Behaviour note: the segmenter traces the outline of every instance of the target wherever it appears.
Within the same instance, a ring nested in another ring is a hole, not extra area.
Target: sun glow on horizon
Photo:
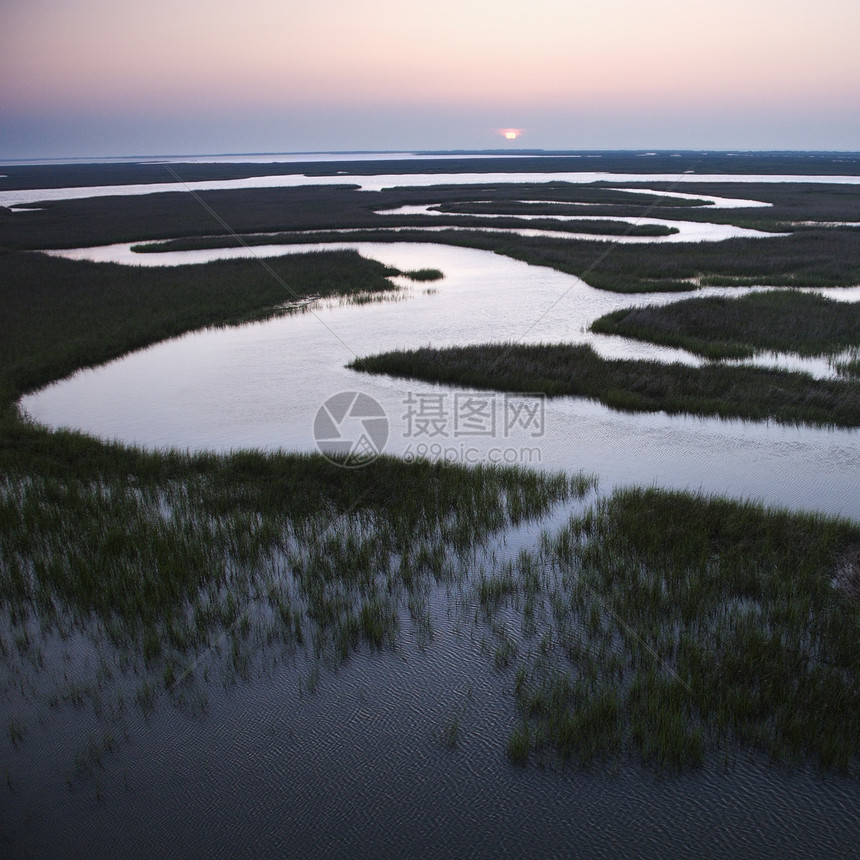
[[[276,0],[248,0],[239,16],[229,0],[189,3],[92,0],[11,0],[3,5],[0,50],[0,158],[76,153],[294,150],[483,148],[490,139],[515,150],[524,134],[529,148],[763,148],[856,149],[860,134],[860,58],[854,34],[860,31],[860,4],[836,0],[725,2],[717,15],[711,5],[669,0],[656,4],[617,0],[601,4],[564,4],[549,0],[462,3],[449,0],[411,6],[390,0],[356,3],[285,4]],[[497,128],[498,118],[516,118],[529,128]],[[666,49],[666,32],[672,32],[672,49]]]

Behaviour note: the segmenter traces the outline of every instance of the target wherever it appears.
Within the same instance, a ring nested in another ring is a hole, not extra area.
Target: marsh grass
[[[29,655],[68,630],[84,636],[101,659],[96,675],[47,687],[50,707],[94,705],[131,675],[144,678],[131,697],[145,717],[165,694],[182,708],[199,709],[203,669],[212,665],[225,684],[255,678],[277,654],[307,653],[312,660],[335,667],[357,651],[393,648],[408,606],[420,612],[419,625],[430,620],[419,610],[430,588],[467,576],[475,552],[493,533],[547,513],[552,506],[593,483],[583,478],[488,467],[468,469],[424,461],[410,464],[384,457],[354,473],[319,456],[240,454],[229,456],[142,453],[69,434],[50,434],[23,425],[19,437],[35,443],[28,453],[7,450],[5,479],[0,490],[0,601],[5,637],[23,644],[14,662],[22,672],[40,674],[38,666],[24,667]],[[36,449],[52,454],[53,463],[38,474]]]
[[[50,707],[89,705],[109,723],[105,736],[118,737],[126,719],[120,684],[133,683],[127,699],[147,718],[164,697],[193,714],[204,710],[209,669],[226,685],[257,677],[275,654],[309,654],[308,692],[323,665],[337,666],[357,651],[395,647],[403,617],[426,618],[426,594],[453,582],[476,593],[476,624],[486,631],[488,663],[499,673],[515,672],[513,685],[520,721],[508,740],[507,755],[515,765],[552,756],[584,768],[632,756],[663,772],[700,764],[709,756],[749,746],[788,764],[811,757],[825,767],[853,773],[858,756],[856,670],[860,660],[860,610],[838,583],[852,581],[860,529],[844,521],[762,509],[756,505],[652,489],[616,491],[512,559],[476,574],[475,548],[500,529],[546,513],[554,502],[591,493],[594,479],[485,467],[472,470],[421,461],[411,464],[383,458],[355,473],[321,458],[247,453],[226,457],[147,453],[25,427],[33,453],[51,453],[55,460],[40,471],[7,469],[0,497],[0,582],[5,640],[26,642],[15,664],[57,635],[90,637],[102,658],[92,679],[67,682]],[[79,754],[79,776],[92,775],[112,746],[94,742]],[[445,725],[441,742],[452,749],[460,743],[460,716]],[[27,743],[23,734],[10,722],[10,741]]]
[[[389,294],[396,289],[388,278],[399,271],[348,251],[316,253],[273,259],[268,264],[277,277],[273,277],[255,260],[223,261],[206,265],[151,269],[62,259],[36,254],[0,254],[0,301],[5,311],[0,317],[0,397],[4,401],[15,399],[22,393],[93,364],[100,363],[161,340],[207,326],[236,325],[290,311],[289,304],[312,297]]]
[[[709,359],[746,358],[763,351],[788,352],[804,355],[820,355],[860,346],[860,305],[832,300],[814,294],[790,290],[754,292],[739,298],[717,297],[693,298],[658,307],[640,307],[621,309],[600,317],[590,326],[593,332],[617,335],[688,350]],[[847,364],[842,367],[846,376],[856,369]]]
[[[860,426],[860,386],[848,379],[817,380],[807,374],[753,367],[712,365],[695,368],[681,364],[601,358],[589,345],[529,345],[500,343],[438,349],[427,348],[392,352],[354,360],[349,367],[372,373],[502,391],[541,392],[550,396],[576,396],[592,398],[612,408],[630,412],[655,411],[758,420],[774,420],[781,423],[852,427]]]
[[[206,709],[206,685],[217,680],[230,685],[256,676],[281,655],[307,653],[312,678],[317,661],[335,666],[358,650],[393,648],[406,607],[415,608],[425,641],[433,637],[425,598],[431,587],[464,576],[476,547],[497,531],[542,514],[589,483],[563,476],[483,467],[471,470],[426,462],[408,464],[385,457],[361,470],[346,470],[320,457],[242,452],[226,455],[153,452],[101,442],[73,432],[50,432],[22,420],[11,403],[19,394],[87,365],[201,325],[237,323],[282,311],[283,289],[253,262],[160,271],[74,262],[37,255],[7,254],[0,257],[4,306],[0,355],[0,642],[3,654],[2,688],[46,709],[89,707],[118,734],[128,716],[126,702],[147,717],[163,697],[194,714]],[[299,295],[363,296],[390,291],[392,270],[349,253],[303,255],[278,261],[277,272]],[[43,656],[71,640],[88,659],[68,665],[69,677],[54,677],[54,664]],[[8,740],[19,742],[18,722],[11,721]]]
[[[572,204],[589,203],[583,214],[632,219],[647,212],[657,217],[725,223],[792,234],[788,236],[678,245],[616,247],[595,272],[589,270],[606,243],[450,232],[434,234],[434,241],[483,248],[579,276],[588,270],[587,282],[598,288],[621,292],[686,290],[693,279],[706,284],[800,286],[854,285],[860,282],[860,232],[815,224],[856,220],[858,187],[823,183],[684,183],[684,193],[750,198],[772,204],[764,209],[719,209],[694,201],[659,196],[659,188],[672,189],[672,183],[650,183],[647,192],[639,185],[568,184],[537,177],[533,183],[398,188],[366,193],[349,187],[271,188],[202,192],[201,197],[231,229],[252,242],[254,233],[281,233],[284,241],[308,241],[297,232],[347,228],[366,230],[365,238],[381,241],[426,241],[426,234],[373,234],[373,228],[393,225],[406,228],[427,222],[426,216],[401,217],[378,214],[377,210],[422,204],[470,209],[476,225],[481,214],[570,213]],[[183,237],[197,246],[236,242],[231,236],[212,236],[225,230],[198,201],[187,194],[171,193],[49,202],[26,214],[0,209],[0,249],[70,248],[119,242],[167,240]],[[646,159],[623,153],[599,153],[601,169],[631,173],[662,169],[677,176],[683,171],[825,174],[856,171],[856,160],[766,153],[728,158],[713,154],[660,155]],[[118,165],[4,166],[6,188],[57,187],[130,181],[147,183],[172,179],[162,165]],[[272,165],[182,165],[182,177],[233,177],[302,171],[315,175],[337,170],[319,165]],[[583,159],[543,155],[539,158],[493,160],[492,169],[520,172],[584,169]],[[412,164],[394,161],[387,163],[343,163],[337,167],[358,174],[415,169]],[[466,157],[460,162],[435,162],[440,172],[463,170],[480,173],[489,169],[488,163]]]
[[[594,207],[635,208],[640,214],[647,209],[666,208],[682,210],[701,207],[712,208],[710,201],[668,197],[640,191],[616,189],[603,187],[567,186],[557,183],[548,183],[543,190],[544,200],[512,199],[477,200],[442,203],[437,207],[440,211],[470,214],[500,214],[521,215],[545,214],[549,217],[560,214],[567,215],[577,211],[576,206],[581,207],[581,214],[592,214]],[[559,196],[559,200],[553,200],[553,196]],[[527,193],[535,193],[530,189]],[[519,197],[527,196],[519,193]]]
[[[432,217],[433,225],[500,227],[500,220],[479,219],[481,214],[569,214],[573,203],[599,204],[582,209],[582,214],[631,219],[647,213],[656,217],[723,223],[785,234],[766,239],[744,239],[672,245],[618,245],[595,271],[593,261],[605,251],[605,243],[455,231],[434,233],[432,241],[484,249],[582,277],[596,288],[622,293],[688,291],[691,285],[816,287],[860,284],[860,232],[825,226],[830,221],[856,219],[858,190],[851,186],[782,184],[717,183],[683,186],[686,192],[755,199],[773,203],[768,209],[718,209],[672,198],[661,198],[634,187],[624,189],[550,182],[509,186],[453,186],[424,189],[395,189],[374,194],[343,189],[266,189],[205,195],[249,245],[342,240],[342,234],[323,232],[328,229],[351,229],[356,241],[426,241],[426,234],[407,230],[428,223],[428,216],[390,216],[375,212],[408,204],[432,204],[461,213],[446,222],[444,215]],[[19,223],[11,216],[0,228],[12,232],[8,247],[65,247],[141,238],[176,240],[145,249],[150,251],[236,246],[235,237],[212,235],[214,225],[199,206],[183,209],[183,201],[174,201],[173,207],[184,212],[180,220],[163,201],[138,197],[133,211],[122,200],[72,201],[57,205],[51,214],[34,213],[36,228],[18,236]],[[100,238],[76,233],[85,219],[92,230],[102,220]],[[541,225],[555,230],[571,228],[549,220]],[[636,235],[658,235],[658,231],[644,225]],[[583,222],[574,231],[600,229]],[[395,234],[377,229],[394,226],[403,232]],[[630,225],[607,228],[625,233]],[[268,231],[266,236],[253,236],[253,230]],[[37,237],[45,239],[37,245],[27,243]],[[56,214],[69,208],[67,219]],[[465,220],[462,210],[469,210],[472,216]],[[123,220],[135,226],[121,229]]]
[[[425,282],[441,280],[444,276],[440,270],[432,268],[421,268],[423,269],[412,270],[404,272],[403,275],[413,281],[418,282]]]
[[[512,731],[508,739],[506,750],[509,760],[514,764],[520,766],[527,764],[529,758],[531,743],[528,723],[524,722],[523,724]]]
[[[107,730],[95,733],[74,762],[81,776],[93,775],[122,736],[130,711],[149,718],[165,700],[195,716],[207,711],[206,685],[254,679],[280,658],[296,659],[302,694],[316,689],[323,665],[337,666],[357,652],[396,647],[404,619],[412,619],[427,642],[433,634],[428,594],[475,591],[475,621],[486,634],[488,662],[513,680],[520,720],[506,747],[513,763],[549,752],[581,765],[631,754],[662,770],[698,763],[710,752],[748,746],[789,762],[812,755],[825,767],[852,771],[857,761],[858,610],[840,583],[854,581],[851,555],[859,540],[856,525],[777,512],[723,500],[641,490],[615,492],[508,565],[476,565],[476,553],[489,536],[594,490],[594,479],[485,467],[475,469],[383,458],[360,470],[344,470],[322,458],[242,452],[224,456],[142,451],[67,432],[49,432],[20,420],[12,404],[19,394],[86,366],[199,326],[231,324],[276,313],[286,297],[274,283],[258,279],[254,260],[177,270],[137,270],[3,252],[0,256],[0,373],[0,685],[11,709],[6,735],[11,743],[28,743],[20,711],[46,722],[54,710],[90,708]],[[732,279],[758,277],[762,270],[790,282],[815,271],[822,281],[850,282],[856,271],[853,234],[810,232],[768,249],[756,242],[670,252],[624,249],[596,280],[611,289],[661,288],[705,272]],[[26,226],[15,213],[0,211],[4,247],[67,246],[211,232],[208,213],[179,194],[67,203],[29,214]],[[340,190],[213,195],[210,199],[242,229],[306,229],[336,226],[331,213],[344,203],[346,227],[379,222],[371,205],[434,201],[427,189],[375,195]],[[301,295],[318,295],[324,279],[333,293],[390,289],[390,271],[351,255],[281,259],[272,266]],[[594,258],[594,243],[504,240],[452,233],[439,240],[487,248],[578,273]],[[513,192],[542,200],[548,188],[538,184]],[[553,191],[560,199],[584,198],[569,187]],[[446,737],[459,741],[459,715]]]
[[[847,360],[834,362],[834,368],[838,375],[853,379],[860,379],[860,357],[855,357]]]
[[[856,603],[860,603],[860,544],[855,544],[847,547],[838,558],[834,580],[834,586],[848,598]]]
[[[532,562],[540,565],[543,589],[536,591],[552,628],[526,650],[522,645],[513,686],[522,721],[509,738],[508,755],[516,763],[553,751],[561,760],[585,767],[633,756],[662,772],[701,765],[708,754],[747,748],[765,751],[775,762],[798,763],[811,758],[822,767],[857,774],[860,761],[860,696],[856,683],[860,654],[860,609],[839,584],[856,560],[860,527],[834,518],[789,513],[716,497],[634,488],[603,498],[547,541]],[[525,594],[525,580],[518,579],[518,594]]]
[[[599,220],[584,219],[578,220],[570,217],[571,213],[569,208],[550,205],[526,205],[513,203],[490,208],[480,204],[445,204],[432,208],[437,212],[471,216],[468,223],[471,227],[487,226],[540,229],[600,236],[662,237],[680,233],[679,228],[658,224],[639,224],[629,221],[606,218]],[[495,212],[495,220],[481,218],[481,214],[491,214]],[[567,216],[562,220],[554,217],[561,214]],[[516,216],[529,215],[527,219]],[[587,210],[580,214],[591,214]],[[438,222],[437,215],[432,217]]]
[[[455,716],[445,725],[442,736],[443,743],[446,748],[450,750],[455,750],[459,742],[460,732],[460,716]]]
[[[576,238],[539,237],[481,231],[483,227],[522,229],[527,223],[452,217],[450,224],[439,216],[407,216],[402,224],[388,216],[380,216],[381,224],[350,229],[349,240],[375,242],[426,242],[429,234],[409,227],[458,227],[453,230],[438,229],[432,233],[432,242],[491,251],[534,265],[546,266],[584,279],[591,287],[617,293],[687,292],[700,286],[731,286],[816,287],[849,286],[860,284],[860,233],[821,227],[765,238],[734,238],[716,242],[617,244],[607,256],[605,241]],[[343,232],[321,230],[242,238],[248,245],[343,241]],[[237,240],[231,236],[169,241],[151,247],[150,251],[187,250],[237,246]],[[528,227],[571,231],[560,222],[528,222]],[[730,193],[726,188],[714,193]],[[631,212],[629,218],[643,213]]]

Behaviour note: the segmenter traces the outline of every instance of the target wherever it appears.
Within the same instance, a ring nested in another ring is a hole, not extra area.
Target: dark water
[[[25,643],[21,621],[4,620],[0,721],[6,736],[0,744],[0,855],[57,857],[418,856],[761,857],[860,856],[860,781],[769,764],[760,754],[732,748],[710,755],[702,769],[661,776],[630,759],[584,772],[549,759],[516,768],[505,755],[506,738],[517,724],[512,667],[495,668],[493,639],[474,596],[474,567],[465,578],[429,589],[426,621],[417,624],[401,601],[396,642],[380,650],[361,645],[343,661],[304,645],[266,640],[265,625],[253,626],[243,646],[247,661],[237,673],[228,637],[200,655],[189,683],[174,687],[137,655],[116,646],[94,620],[77,621],[61,634],[44,619],[31,618]],[[310,314],[255,327],[193,335],[83,375],[24,402],[38,419],[143,444],[226,449],[241,446],[312,448],[312,418],[323,397],[358,384]],[[624,416],[582,401],[561,401],[548,408],[539,466],[596,471],[604,490],[633,482],[705,490],[860,518],[860,438],[856,433],[658,416]],[[466,249],[420,246],[385,250],[401,267],[439,266],[447,275],[438,295],[417,292],[409,303],[326,309],[326,323],[360,353],[418,334],[438,345],[521,335],[524,310],[554,309],[528,337],[582,339],[587,321],[630,300],[588,289],[568,277]],[[563,509],[552,518],[497,537],[484,562],[489,565],[536,543],[541,525],[555,527],[568,515]],[[394,420],[408,391],[388,380],[359,378]],[[270,392],[298,376],[306,385],[286,401],[272,401]],[[605,354],[643,354],[651,348],[605,339]],[[401,454],[410,441],[401,434],[389,442]],[[109,392],[132,390],[137,399],[119,399]],[[487,289],[492,288],[494,314],[488,314]],[[499,440],[484,439],[482,457]],[[180,366],[192,368],[186,378],[171,371]]]
[[[44,619],[28,624],[28,645],[21,644],[22,625],[3,622],[5,654],[0,713],[4,726],[20,720],[24,737],[1,744],[0,852],[5,856],[84,857],[143,857],[416,856],[761,857],[860,856],[860,780],[771,764],[760,754],[732,747],[708,755],[704,768],[661,775],[630,757],[584,770],[562,766],[551,752],[521,768],[508,761],[505,742],[519,720],[514,697],[514,665],[499,666],[494,656],[501,624],[525,654],[530,645],[512,608],[488,619],[477,597],[475,577],[540,544],[542,529],[554,530],[591,501],[589,497],[561,505],[547,518],[506,530],[460,563],[459,573],[428,587],[424,609],[413,618],[403,596],[395,600],[399,633],[381,650],[361,644],[343,659],[309,638],[302,645],[269,637],[265,607],[257,606],[243,641],[244,670],[237,671],[228,634],[212,637],[212,647],[191,655],[191,676],[168,691],[158,660],[148,666],[134,649],[115,645],[95,618],[65,625],[63,636]]]
[[[773,857],[860,856],[860,784],[804,769],[791,774],[747,753],[733,753],[728,763],[713,760],[701,771],[661,777],[633,762],[593,773],[561,768],[555,761],[515,768],[505,757],[504,738],[515,723],[510,673],[494,672],[478,638],[456,611],[439,610],[434,637],[422,646],[407,637],[393,652],[355,654],[335,671],[322,670],[315,679],[306,659],[290,659],[266,670],[260,680],[208,684],[206,713],[174,706],[162,695],[146,718],[131,705],[113,749],[85,774],[76,774],[71,754],[102,734],[109,720],[96,718],[88,704],[59,706],[43,716],[16,748],[4,743],[0,764],[10,780],[0,815],[7,850],[15,857],[25,848],[36,856],[65,857],[124,856],[498,856]],[[448,740],[456,722],[456,743]]]

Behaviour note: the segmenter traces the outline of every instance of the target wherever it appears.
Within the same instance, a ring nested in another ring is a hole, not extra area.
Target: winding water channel
[[[626,296],[593,289],[575,277],[482,251],[429,244],[343,243],[322,246],[280,245],[200,251],[135,254],[123,245],[61,253],[65,256],[148,265],[172,265],[218,259],[292,253],[329,248],[350,248],[403,270],[433,266],[446,275],[431,287],[405,286],[406,298],[360,305],[330,302],[307,311],[244,327],[201,331],[157,345],[101,367],[80,372],[20,401],[25,411],[38,422],[81,429],[98,436],[146,446],[228,450],[245,447],[314,451],[313,419],[325,399],[342,391],[362,391],[381,403],[391,425],[385,451],[396,454],[421,453],[467,464],[493,459],[549,468],[583,469],[600,475],[603,488],[633,483],[705,490],[798,509],[817,510],[860,518],[860,432],[658,414],[624,414],[581,398],[546,399],[542,427],[505,431],[501,420],[492,433],[467,435],[455,432],[455,400],[468,391],[367,375],[345,368],[354,357],[403,347],[463,345],[493,341],[590,343],[606,357],[652,358],[698,364],[700,359],[682,351],[587,332],[596,317],[633,303],[677,302],[679,293]],[[431,396],[441,395],[438,432],[416,435],[409,414]],[[695,295],[742,294],[737,288],[707,288]],[[827,290],[828,295],[857,300],[860,290]],[[501,416],[503,395],[484,395]],[[792,366],[815,365],[794,360]]]
[[[161,700],[146,717],[128,717],[126,741],[100,764],[97,790],[54,773],[52,767],[99,730],[99,717],[85,708],[51,712],[10,759],[15,788],[0,819],[14,822],[14,842],[50,856],[130,856],[142,844],[158,856],[314,856],[545,855],[611,857],[860,856],[860,788],[854,781],[801,768],[789,773],[754,754],[739,755],[727,770],[712,762],[699,771],[662,778],[634,763],[608,773],[511,766],[499,741],[516,721],[509,676],[487,670],[487,658],[468,623],[473,607],[456,605],[443,586],[433,596],[433,640],[421,642],[405,623],[395,651],[360,653],[307,689],[308,663],[273,662],[265,675],[234,687],[209,684],[206,714],[189,713]],[[152,266],[203,263],[207,260],[349,248],[402,270],[437,267],[445,279],[425,285],[399,280],[400,293],[362,305],[329,300],[265,322],[188,334],[70,377],[22,399],[21,408],[36,421],[147,447],[226,451],[246,448],[316,451],[314,420],[326,399],[344,390],[365,393],[380,404],[389,421],[385,453],[434,456],[466,464],[493,461],[598,474],[601,492],[635,483],[712,492],[860,519],[860,432],[654,414],[625,414],[577,397],[541,400],[540,421],[507,426],[505,396],[360,374],[344,366],[355,357],[397,348],[503,341],[589,343],[603,356],[700,363],[689,353],[587,332],[592,319],[632,303],[666,304],[682,298],[678,293],[625,296],[594,289],[575,277],[481,251],[434,244],[430,232],[426,243],[339,243],[136,254],[126,245],[58,252],[67,257]],[[426,177],[274,177],[271,184],[357,184],[364,188],[453,182],[546,181],[547,176],[455,175]],[[100,648],[75,633],[68,641],[51,640],[48,661],[94,671]],[[484,400],[496,421],[464,434],[456,410],[466,395]],[[486,552],[504,556],[537,543],[540,524],[498,538]],[[0,193],[0,205],[55,199],[55,191]],[[447,750],[438,738],[455,713],[462,728],[456,750]],[[434,408],[432,434],[416,425],[416,408]],[[827,375],[820,363],[765,357]],[[859,182],[860,177],[791,177],[792,181]],[[860,288],[822,292],[849,301],[860,300]],[[745,290],[707,288],[694,295],[741,295]],[[152,193],[166,188],[123,186],[114,193]],[[260,178],[205,187],[261,187]],[[103,189],[71,189],[69,197],[115,192]],[[720,177],[736,181],[781,181],[786,177]],[[593,182],[601,174],[569,174],[567,181]],[[642,176],[641,181],[677,181],[678,177]]]
[[[748,183],[795,182],[804,183],[859,184],[860,176],[851,175],[831,176],[742,175],[702,174],[625,174],[601,172],[525,173],[476,173],[444,173],[373,175],[342,174],[323,176],[308,176],[297,174],[252,177],[243,179],[183,182],[179,181],[131,185],[70,187],[32,190],[0,191],[0,205],[12,207],[35,202],[78,199],[94,197],[139,195],[177,191],[197,191],[335,185],[355,186],[362,190],[371,191],[400,187],[429,187],[441,185],[521,184],[543,182],[564,182],[576,184],[587,184],[596,182],[619,183],[708,183],[717,182]]]

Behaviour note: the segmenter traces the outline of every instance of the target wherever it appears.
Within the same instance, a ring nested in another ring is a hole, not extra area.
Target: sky
[[[853,0],[724,0],[715,3],[702,0],[599,0],[436,0],[428,4],[399,0],[145,0],[0,0],[0,159],[271,152],[445,149],[779,149],[860,150],[860,4]]]

